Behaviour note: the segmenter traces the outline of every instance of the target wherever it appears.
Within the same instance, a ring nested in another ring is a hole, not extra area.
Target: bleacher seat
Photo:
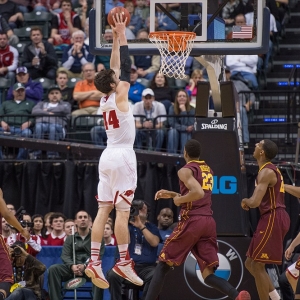
[[[27,26],[19,28],[16,28],[13,30],[14,34],[18,36],[20,41],[30,41],[30,39],[31,27]]]
[[[24,25],[27,26],[41,26],[42,28],[43,34],[43,38],[46,39],[49,37],[49,32],[50,32],[49,28],[50,26],[50,22],[52,19],[52,14],[48,12],[38,11],[32,11],[34,12],[25,13],[24,16]]]
[[[25,47],[26,47],[27,43],[22,42],[24,43],[22,43],[20,42],[15,46],[18,51],[19,55],[19,58],[21,56],[23,52]]]
[[[62,246],[43,246],[41,251],[37,254],[37,259],[43,263],[48,269],[51,265],[56,264],[61,264],[62,262],[60,257],[62,250]],[[116,251],[116,246],[110,246],[105,248],[105,252],[102,261],[102,265],[103,273],[105,274],[112,268],[115,263]],[[80,291],[81,287],[77,291],[77,300],[81,297],[86,297],[86,291],[89,291],[89,285],[91,290],[91,283],[87,282],[83,287],[83,292]],[[48,291],[48,274],[46,271],[44,274],[44,283],[43,288]],[[104,290],[103,300],[110,300],[110,294],[108,289]],[[65,299],[74,299],[74,296],[68,296],[75,292],[69,289]],[[90,298],[80,298],[82,299],[88,299]],[[71,297],[73,298],[66,298]]]
[[[80,78],[73,77],[75,78],[71,78],[68,80],[68,84],[67,82],[68,87],[73,88],[74,88],[77,82],[82,81],[82,79]]]

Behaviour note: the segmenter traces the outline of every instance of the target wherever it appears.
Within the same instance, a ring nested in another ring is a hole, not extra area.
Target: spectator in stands
[[[156,10],[155,16],[157,17],[158,21],[158,27],[159,31],[173,31],[178,29],[178,25],[171,19],[162,11],[157,7]],[[175,17],[177,16],[171,9],[168,4],[166,4],[162,3],[161,5],[172,15]]]
[[[3,77],[9,79],[10,81],[11,87],[15,82],[15,71],[18,65],[18,61],[19,55],[17,49],[9,45],[8,41],[8,37],[6,33],[4,32],[0,32],[0,78]]]
[[[174,91],[175,90],[170,87],[169,88],[167,77],[163,74],[158,71],[159,72],[156,72],[151,82],[150,87],[153,91],[155,96],[155,100],[158,102],[162,103],[165,107],[166,109],[167,114],[171,105],[172,107],[172,103],[174,103],[174,98],[175,96]]]
[[[0,11],[1,15],[6,21],[12,30],[18,27],[21,27],[21,25],[24,20],[24,18],[22,12],[21,12],[16,4],[10,0],[1,0],[0,5]]]
[[[139,77],[144,78],[151,81],[157,71],[159,70],[160,66],[160,56],[158,55],[150,56],[152,55],[136,55],[132,57],[131,56],[132,62],[137,68],[137,70]],[[148,39],[148,33],[146,29],[141,29],[137,34],[136,40],[137,39]]]
[[[134,15],[136,15],[140,17],[143,21],[143,25],[144,24],[147,18],[150,14],[150,10],[149,6],[146,6],[146,4],[145,0],[136,0],[136,6],[134,11]]]
[[[146,18],[144,29],[147,31],[145,32],[150,32],[150,24],[151,20],[150,16]],[[158,28],[159,26],[158,18],[156,16],[154,22],[155,31],[157,31],[160,29]]]
[[[39,214],[36,214],[32,216],[32,220],[33,226],[31,230],[32,235],[35,236],[39,237],[41,240],[41,245],[43,240],[47,238],[46,233],[46,228],[44,225],[44,221],[43,216]]]
[[[25,46],[22,56],[22,65],[26,67],[31,78],[34,79],[44,77],[51,79],[55,79],[56,75],[57,65],[57,58],[56,53],[52,44],[48,43],[47,41],[43,41],[43,36],[41,28],[36,26],[31,28],[30,38],[32,42]]]
[[[50,37],[47,41],[62,49],[71,44],[71,38],[74,32],[79,31],[77,30],[82,30],[81,21],[80,17],[72,10],[72,4],[71,0],[61,0],[61,6],[62,12],[56,15],[54,14],[52,19],[51,26],[51,32]]]
[[[68,81],[69,79],[67,71],[61,70],[57,72],[56,81],[57,84],[60,89],[62,97],[62,101],[64,101],[68,102],[71,106],[72,110],[74,105],[73,92],[74,88],[68,87]]]
[[[231,0],[223,7],[222,12],[222,17],[225,22],[226,30],[226,34],[228,34],[231,30],[231,29],[234,24],[235,15],[236,16],[239,14],[244,14],[245,12],[245,6],[243,2],[244,1],[236,0]]]
[[[155,101],[154,93],[152,89],[146,88],[142,93],[142,101],[137,103],[133,107],[133,115],[140,115],[146,117],[136,118],[135,125],[137,130],[136,135],[135,145],[137,149],[142,149],[143,140],[147,140],[146,141],[149,150],[153,147],[155,151],[161,151],[162,146],[164,139],[165,134],[164,131],[164,122],[166,121],[166,117],[163,117],[156,119],[155,118],[160,115],[166,115],[165,107],[162,103]],[[154,140],[155,145],[151,145],[151,140]]]
[[[51,266],[48,270],[48,283],[50,300],[62,300],[63,298],[61,289],[62,283],[76,277],[83,277],[89,280],[89,278],[84,274],[85,264],[90,257],[91,245],[91,232],[89,225],[88,214],[84,211],[79,211],[75,217],[75,222],[78,231],[74,234],[75,244],[73,244],[73,236],[67,236],[67,237],[63,246],[61,258],[64,264],[56,264]],[[95,300],[102,299],[103,291],[93,285],[93,299]],[[104,243],[101,244],[100,256],[103,256],[105,248]],[[73,247],[75,247],[75,263],[74,265],[73,251]]]
[[[142,99],[142,92],[145,88],[145,86],[138,82],[137,81],[138,77],[137,68],[135,65],[132,65],[131,68],[130,83],[130,87],[128,97],[131,102],[132,103],[134,104],[141,101]]]
[[[124,5],[124,3],[120,2],[122,1],[116,0],[105,0],[105,14],[107,15],[112,8],[121,6],[122,8]]]
[[[252,92],[251,94],[251,90],[249,87],[244,81],[240,80],[236,77],[231,77],[231,72],[227,69],[225,70],[226,74],[226,78],[227,80],[231,80],[234,84],[234,85],[239,97],[239,101],[238,108],[240,112],[240,117],[242,124],[242,134],[244,146],[244,148],[248,148],[248,144],[250,140],[248,124],[248,116],[247,114],[251,109],[255,101],[255,96]],[[240,93],[242,91],[245,93]]]
[[[87,114],[97,114],[99,106],[100,100],[103,95],[100,91],[97,90],[94,84],[95,71],[95,67],[93,63],[87,63],[82,67],[84,80],[77,82],[75,86],[73,96],[74,100],[78,102],[79,109],[72,112],[72,116],[75,116]]]
[[[44,138],[45,134],[48,134],[48,139],[57,141],[65,138],[66,130],[68,119],[71,113],[71,105],[67,102],[61,100],[62,96],[59,87],[56,85],[52,85],[48,90],[48,101],[38,103],[32,110],[32,115],[37,116],[35,122],[35,138],[40,139]],[[47,151],[47,159],[55,159],[59,158],[58,152],[52,151]],[[33,155],[33,159],[40,158],[42,151],[40,150],[36,150]]]
[[[95,55],[95,61],[96,71],[98,72],[104,69],[109,69],[110,67],[110,56]],[[106,41],[112,41],[113,39],[112,29],[105,29],[105,34],[104,32],[103,39]]]
[[[128,27],[132,32],[135,36],[142,27],[143,23],[143,21],[139,16],[134,14],[134,10],[135,10],[133,1],[131,0],[127,0],[124,4],[124,8],[126,8],[130,14],[130,22],[128,26]]]
[[[21,284],[21,288],[13,288],[11,294],[5,299],[10,300],[21,300],[38,299],[42,299],[42,293],[41,282],[43,273],[46,271],[46,266],[27,252],[25,246],[24,242],[18,241],[9,249],[12,259],[12,263],[14,271],[15,283],[23,282],[23,287]],[[19,249],[21,253],[20,255],[12,255],[15,247]]]
[[[170,229],[170,227],[173,223],[173,217],[174,219],[173,211],[169,208],[163,208],[157,217],[158,224],[158,228],[160,233],[160,235],[164,243],[166,239],[167,239],[172,232],[174,230]]]
[[[5,244],[7,244],[7,240],[12,233],[11,227],[9,225],[6,221],[4,217],[2,217],[2,232],[0,233],[2,236]]]
[[[103,125],[103,118],[99,118],[97,121],[97,125],[93,127],[92,128],[90,132],[92,142],[96,145],[104,146],[106,145],[107,137],[106,133],[105,128]],[[99,115],[101,114],[102,116],[102,112],[99,107],[97,114]]]
[[[23,14],[28,12],[28,11],[33,9],[32,4],[32,0],[10,0],[13,2],[17,4],[19,9]]]
[[[48,235],[46,240],[44,240],[44,245],[49,246],[63,246],[66,234],[65,235],[64,228],[64,223],[66,219],[66,218],[63,214],[59,212],[54,212],[50,217],[50,225],[52,229],[51,233]]]
[[[179,117],[169,117],[168,120],[169,125],[167,149],[168,153],[177,153],[179,144],[180,146],[180,153],[183,154],[184,146],[189,139],[191,139],[194,128],[195,118],[195,109],[190,106],[190,100],[189,96],[187,92],[183,90],[179,90],[176,95],[175,100],[174,106],[171,106],[169,110],[169,115],[174,115]]]
[[[26,99],[25,92],[25,86],[21,83],[15,83],[12,88],[13,92],[13,100],[9,101],[4,101],[0,109],[0,115],[5,115],[4,117],[0,117],[1,125],[0,132],[4,132],[7,134],[19,135],[23,137],[29,137],[33,134],[30,128],[33,124],[34,120],[30,115],[35,104],[31,101]],[[26,159],[28,153],[27,149],[20,148],[16,159]],[[29,116],[17,116],[15,115],[27,115]],[[2,157],[2,153],[0,149],[0,157]],[[13,115],[15,117],[9,117],[9,115]]]
[[[13,213],[14,216],[16,212],[14,205],[10,204],[5,205],[7,206],[7,209]]]
[[[13,31],[9,26],[6,20],[0,15],[0,31],[6,33],[8,37],[8,41],[10,45],[15,46],[19,42],[19,38],[15,35]]]
[[[94,57],[89,51],[89,46],[84,44],[84,31],[79,30],[72,33],[73,44],[71,44],[66,48],[64,50],[62,58],[62,67],[68,71],[70,77],[81,77],[82,67],[86,65],[89,62],[94,64]],[[60,70],[63,68],[59,68],[59,72]]]
[[[66,236],[72,235],[72,231],[74,230],[74,233],[78,231],[77,230],[75,223],[73,219],[67,219],[64,224],[64,230],[66,234]]]
[[[148,206],[144,201],[138,200],[134,200],[132,204],[138,203],[139,210],[139,214],[130,219],[129,224],[130,243],[128,248],[131,259],[134,261],[134,269],[138,276],[144,281],[143,288],[143,294],[142,299],[145,299],[147,294],[150,283],[153,276],[156,263],[158,245],[161,240],[158,228],[147,220],[148,216]],[[126,283],[127,281],[112,270],[107,273],[107,279],[110,285],[109,288],[112,299],[122,299],[122,283]]]
[[[229,69],[232,77],[235,76],[240,76],[245,80],[251,82],[253,90],[257,90],[258,88],[258,84],[256,76],[258,59],[258,55],[226,55],[226,65]]]
[[[52,232],[52,228],[50,222],[50,218],[52,214],[53,216],[54,212],[50,212],[48,213],[44,216],[44,225],[46,229],[46,235],[48,235]]]
[[[103,237],[105,244],[105,246],[115,246],[117,245],[116,240],[113,236],[113,229],[112,224],[108,223],[106,223],[104,228],[104,232]]]
[[[43,100],[43,88],[40,82],[33,82],[31,78],[29,76],[28,71],[26,67],[22,66],[23,67],[18,67],[16,70],[16,79],[17,83],[22,83],[25,87],[25,96],[26,100],[30,100],[34,102],[35,104]],[[8,91],[7,96],[7,100],[9,100],[13,99],[13,87],[11,87]]]

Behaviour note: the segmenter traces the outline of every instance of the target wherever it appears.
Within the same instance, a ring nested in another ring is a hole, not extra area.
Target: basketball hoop
[[[185,72],[185,67],[186,61],[192,49],[193,44],[196,37],[196,33],[192,32],[176,31],[159,31],[157,32],[151,32],[149,35],[149,40],[156,45],[160,53],[161,57],[161,63],[160,72],[169,77],[173,77],[176,79],[182,79],[186,77]]]

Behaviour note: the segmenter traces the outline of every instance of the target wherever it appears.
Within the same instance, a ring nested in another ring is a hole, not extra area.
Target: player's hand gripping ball
[[[113,7],[109,12],[107,18],[107,22],[108,20],[109,25],[114,27],[115,25],[113,18],[113,16],[117,13],[122,16],[121,21],[125,21],[126,17],[127,19],[126,24],[124,25],[128,26],[130,22],[130,14],[126,8],[122,7]]]

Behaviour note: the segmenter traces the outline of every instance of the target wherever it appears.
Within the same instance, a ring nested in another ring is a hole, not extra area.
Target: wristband
[[[146,226],[142,228],[141,231],[142,231],[147,228]]]

